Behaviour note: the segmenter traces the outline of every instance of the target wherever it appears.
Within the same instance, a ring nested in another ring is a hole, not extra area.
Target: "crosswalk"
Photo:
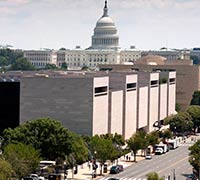
[[[148,179],[136,178],[118,178],[120,180],[146,180]],[[109,180],[110,177],[106,177],[108,178],[102,178],[98,180]],[[118,177],[114,177],[116,178]]]

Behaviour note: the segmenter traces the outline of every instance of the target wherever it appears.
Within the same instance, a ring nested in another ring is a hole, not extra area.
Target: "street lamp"
[[[64,180],[68,178],[66,176],[67,174],[67,166],[65,161],[64,164]]]
[[[175,168],[174,170],[173,168],[173,180],[176,180]]]

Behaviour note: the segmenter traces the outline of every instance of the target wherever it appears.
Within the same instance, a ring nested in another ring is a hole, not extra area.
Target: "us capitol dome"
[[[88,48],[90,49],[112,49],[117,50],[119,47],[119,37],[117,34],[117,29],[113,20],[109,17],[108,12],[107,0],[105,1],[105,5],[103,11],[103,16],[97,21],[96,26],[94,30],[94,34],[92,37],[92,43],[91,47]]]

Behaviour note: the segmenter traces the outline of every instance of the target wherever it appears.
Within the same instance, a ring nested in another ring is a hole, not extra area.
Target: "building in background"
[[[13,120],[12,127],[30,120],[49,117],[59,120],[65,127],[79,134],[90,135],[112,133],[117,133],[121,134],[127,139],[138,129],[144,129],[148,131],[152,131],[159,128],[155,126],[156,123],[169,115],[175,113],[175,94],[176,72],[140,72],[136,73],[130,72],[119,72],[115,73],[99,72],[87,73],[78,71],[74,72],[69,71],[63,72],[53,72],[46,71],[42,72],[7,72],[4,74],[0,74],[0,92],[5,84],[9,85],[9,91],[18,100],[14,104],[12,98],[7,101],[2,101],[2,108],[5,104],[9,104],[9,112],[18,112]],[[9,115],[3,119],[5,126],[10,127]],[[161,77],[167,79],[164,86],[159,83]],[[18,92],[14,85],[16,81]],[[2,100],[5,94],[0,94]],[[11,82],[11,76],[13,80]]]

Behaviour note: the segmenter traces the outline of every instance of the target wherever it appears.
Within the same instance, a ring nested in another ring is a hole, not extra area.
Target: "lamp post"
[[[67,170],[66,172],[67,169],[66,162],[64,162],[64,180],[68,178],[66,176],[67,174]]]
[[[175,168],[174,170],[173,168],[173,180],[176,180]]]

